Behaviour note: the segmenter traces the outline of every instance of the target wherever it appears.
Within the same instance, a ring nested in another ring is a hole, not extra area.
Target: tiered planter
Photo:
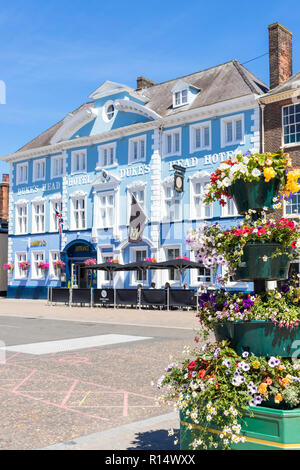
[[[245,245],[241,262],[241,264],[237,267],[235,275],[235,280],[240,281],[251,281],[255,279],[276,280],[282,280],[287,278],[290,263],[288,255],[282,255],[271,258],[272,254],[282,246],[278,243],[258,243],[250,242]],[[268,257],[267,262],[263,260],[264,256]]]
[[[246,439],[245,443],[234,444],[231,448],[241,450],[285,450],[300,449],[300,408],[288,409],[269,403],[270,407],[264,406],[249,406],[248,410],[243,413],[243,418],[240,422],[241,426],[241,433]],[[216,324],[214,329],[216,341],[229,340],[231,346],[240,357],[246,351],[260,357],[278,356],[283,357],[291,357],[295,350],[294,341],[300,340],[300,326],[292,329],[286,328],[280,328],[270,321],[253,321],[249,322],[237,321]],[[264,291],[267,280],[281,280],[287,278],[289,266],[289,258],[286,254],[271,258],[274,253],[282,246],[276,243],[246,243],[241,263],[236,270],[235,279],[239,281],[253,281],[256,293]],[[264,208],[273,209],[273,199],[278,193],[280,182],[277,178],[266,183],[263,178],[258,182],[246,182],[238,180],[228,188],[228,192],[233,198],[239,213],[245,213],[250,209],[254,209],[259,212]],[[181,450],[191,450],[189,445],[197,436],[197,432],[205,427],[217,442],[222,430],[213,425],[213,421],[196,424],[185,413],[181,412],[180,419]],[[192,431],[187,428],[190,424]],[[206,441],[209,449],[209,440]]]
[[[242,427],[241,434],[245,436],[246,440],[244,443],[233,444],[231,449],[238,450],[300,450],[300,408],[289,410],[283,410],[264,407],[254,407],[250,406],[248,411],[244,413],[243,419],[240,423]],[[218,435],[222,432],[212,424],[204,423],[196,425],[183,413],[180,414],[180,437],[182,450],[190,450],[189,444],[193,441],[192,432],[197,433],[197,431],[204,427],[208,427],[209,434],[214,436],[214,441],[218,441]],[[192,431],[188,429],[188,424],[192,425]],[[207,439],[207,446],[209,444]]]
[[[300,341],[300,326],[296,327],[292,329],[285,327],[280,328],[270,321],[250,321],[248,322],[240,321],[232,322],[217,323],[214,328],[215,337],[217,341],[230,340],[231,346],[239,356],[246,351],[260,357],[265,356],[272,356],[291,357],[296,348],[292,346],[294,341]]]
[[[263,208],[273,209],[273,198],[277,196],[280,185],[280,179],[273,179],[266,183],[262,177],[259,181],[250,182],[241,180],[237,180],[233,185],[228,188],[228,193],[233,199],[239,213],[242,214],[246,212],[250,209],[255,210],[260,210]]]

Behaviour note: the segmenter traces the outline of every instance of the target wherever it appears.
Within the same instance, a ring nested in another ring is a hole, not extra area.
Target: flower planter
[[[251,281],[255,279],[276,280],[287,279],[290,262],[290,259],[288,255],[282,255],[271,258],[275,251],[282,248],[280,243],[256,243],[252,242],[246,244],[243,251],[243,255],[241,260],[241,264],[237,267],[234,278],[237,281]],[[268,257],[267,261],[262,260],[265,256]]]
[[[227,188],[230,196],[232,196],[238,211],[241,214],[246,212],[250,209],[255,210],[260,210],[264,207],[273,210],[273,198],[277,196],[280,186],[280,181],[277,177],[266,183],[263,177],[258,181],[249,182],[239,179],[232,185]]]
[[[241,433],[246,439],[245,443],[232,444],[231,448],[235,450],[300,450],[300,437],[299,433],[300,425],[300,408],[296,408],[291,410],[280,410],[261,406],[257,407],[250,406],[248,411],[245,411],[241,425]],[[181,412],[180,417],[180,446],[181,450],[191,450],[189,445],[196,436],[192,437],[191,431],[187,427],[190,422],[193,429],[193,433],[197,434],[197,430],[201,429],[201,424],[195,425],[185,413]],[[202,426],[207,426],[215,441],[218,442],[221,431],[211,423],[204,422]]]
[[[230,340],[231,346],[239,356],[246,351],[260,357],[264,356],[268,357],[272,356],[291,357],[294,352],[299,349],[299,344],[292,344],[296,341],[300,341],[300,325],[291,329],[286,327],[280,328],[270,321],[250,321],[248,322],[239,321],[235,322],[227,322],[215,324],[214,329],[215,336],[217,341]]]

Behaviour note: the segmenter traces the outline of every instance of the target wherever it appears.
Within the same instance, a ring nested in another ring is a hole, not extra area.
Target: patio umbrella
[[[123,265],[118,264],[120,263],[109,262],[105,262],[100,264],[85,266],[80,269],[100,270],[108,272],[110,274],[110,278],[113,282],[114,281],[113,277],[114,272],[119,271],[121,271]],[[114,287],[114,282],[113,283],[113,289]]]
[[[161,269],[175,269],[179,271],[180,273],[180,277],[181,285],[182,287],[183,270],[186,269],[198,269],[203,266],[199,263],[191,261],[191,260],[179,258],[180,259],[176,259],[165,261],[166,262],[157,263]]]
[[[122,266],[121,270],[124,271],[138,271],[145,272],[150,269],[161,269],[160,267],[160,263],[144,261],[137,261]]]

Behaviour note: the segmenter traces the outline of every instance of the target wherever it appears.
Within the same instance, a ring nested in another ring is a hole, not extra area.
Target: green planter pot
[[[214,329],[215,336],[217,341],[229,340],[233,348],[239,356],[246,351],[260,357],[264,356],[268,357],[272,356],[291,357],[294,352],[299,349],[300,343],[293,343],[300,340],[300,325],[291,329],[284,327],[280,328],[270,321],[251,321],[247,322],[239,321],[236,322],[227,322],[215,324]]]
[[[300,450],[300,408],[289,410],[280,410],[260,406],[256,407],[250,406],[248,411],[244,413],[243,419],[240,423],[242,427],[241,431],[241,435],[245,436],[246,442],[232,445],[232,449],[237,450]],[[180,446],[181,450],[191,450],[190,445],[193,440],[192,433],[197,433],[201,427],[201,422],[198,426],[191,422],[190,418],[186,416],[184,412],[180,413]],[[220,442],[219,435],[221,431],[211,423],[203,423],[202,426],[208,426],[209,431],[216,442]],[[191,432],[187,427],[190,422],[194,429]]]
[[[281,248],[281,244],[277,243],[270,243],[250,242],[245,245],[240,265],[237,268],[234,277],[235,281],[251,281],[255,279],[274,280],[282,280],[287,278],[290,264],[290,259],[288,255],[282,255],[271,258],[275,251]],[[268,261],[263,261],[264,256],[268,257]]]
[[[241,214],[246,212],[250,209],[256,210],[260,210],[264,207],[273,210],[273,198],[278,194],[280,186],[280,179],[275,178],[266,183],[263,177],[258,181],[248,182],[240,179],[228,188],[228,193],[232,196],[238,211]]]

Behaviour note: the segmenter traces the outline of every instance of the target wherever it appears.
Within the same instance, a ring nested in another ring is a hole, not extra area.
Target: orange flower
[[[253,368],[258,369],[260,365],[260,362],[258,361],[253,361],[252,364]]]
[[[268,385],[265,383],[261,383],[258,390],[260,394],[264,395],[266,394]]]
[[[281,395],[282,394],[277,394],[274,399],[275,404],[276,403],[280,403],[283,399]]]
[[[280,380],[281,385],[284,387],[285,387],[290,384],[291,380],[289,376],[286,376],[286,377]]]
[[[268,385],[271,385],[273,382],[271,378],[270,377],[266,377],[263,381],[264,382]]]

